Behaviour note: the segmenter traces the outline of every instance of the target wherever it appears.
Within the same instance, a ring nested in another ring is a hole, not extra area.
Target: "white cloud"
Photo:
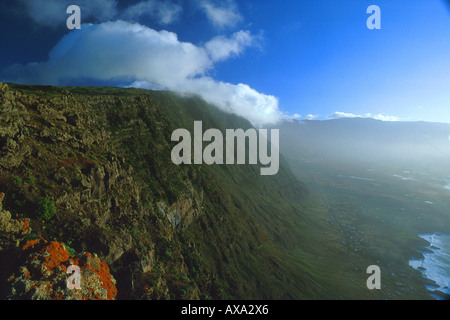
[[[219,61],[224,60],[232,56],[236,56],[240,54],[245,48],[251,46],[254,42],[254,37],[247,31],[241,31],[234,33],[231,38],[220,36],[216,37],[209,41],[205,44],[205,48],[210,55],[213,61]]]
[[[395,116],[386,115],[380,114],[375,114],[367,113],[362,115],[352,114],[354,113],[339,112],[335,112],[327,116],[328,119],[349,118],[372,118],[377,120],[388,121],[400,121],[400,118]]]
[[[181,92],[189,92],[201,95],[204,100],[219,107],[227,112],[234,113],[247,119],[256,126],[260,126],[264,124],[275,123],[281,119],[288,118],[278,108],[278,99],[271,95],[266,95],[258,92],[247,85],[241,83],[236,85],[217,81],[209,77],[206,77],[185,79],[169,89]],[[151,84],[144,83],[136,84],[135,82],[134,86],[144,88],[151,88]]]
[[[352,113],[338,112],[338,111],[328,115],[328,117],[326,118],[330,119],[347,118],[352,118],[361,117],[363,116],[359,116]]]
[[[318,115],[309,114],[307,115],[306,115],[304,119],[307,120],[314,120],[318,118]]]
[[[19,0],[19,3],[24,6],[26,12],[34,22],[42,26],[51,27],[56,27],[67,20],[69,16],[66,12],[67,7],[71,5],[78,5],[81,9],[82,21],[94,21],[99,22],[106,21],[113,18],[117,13],[117,0],[98,0],[94,1],[90,0]]]
[[[36,23],[41,26],[48,27],[60,27],[67,19],[69,15],[66,12],[67,7],[71,5],[76,5],[80,7],[82,16],[82,23],[98,23],[110,21],[118,19],[135,22],[141,17],[146,16],[153,18],[156,22],[162,25],[170,24],[175,22],[179,19],[183,9],[180,5],[171,0],[142,0],[125,8],[120,12],[118,6],[118,0],[18,0],[19,5],[23,8],[28,16]],[[209,21],[218,28],[231,27],[235,26],[242,18],[238,10],[234,0],[227,0],[223,1],[213,0],[197,0],[200,8],[205,14]]]
[[[235,4],[231,0],[225,1],[220,1],[220,6],[215,4],[210,0],[201,0],[199,4],[201,9],[203,9],[208,19],[216,26],[220,28],[229,27],[235,26],[242,18],[237,9]]]
[[[401,119],[400,118],[396,116],[384,115],[383,114],[371,115],[369,114],[371,118],[378,119],[376,120],[389,121],[401,121]]]
[[[170,24],[178,20],[183,10],[182,7],[169,1],[164,2],[153,0],[147,0],[138,3],[129,7],[121,14],[121,18],[127,20],[136,20],[143,16],[149,16],[158,19],[158,23],[165,25]]]
[[[273,123],[288,117],[279,110],[277,97],[258,92],[245,84],[233,84],[216,81],[207,75],[216,62],[241,53],[244,48],[252,44],[254,40],[250,32],[240,31],[229,37],[215,38],[203,46],[197,46],[191,43],[180,41],[175,33],[164,31],[157,31],[139,24],[122,21],[116,21],[93,25],[82,25],[81,30],[75,30],[63,37],[50,53],[48,61],[32,64],[11,66],[3,76],[7,81],[34,84],[48,84],[59,85],[67,83],[74,79],[94,79],[104,81],[112,80],[138,87],[153,89],[166,89],[174,91],[195,93],[201,95],[205,100],[218,106],[223,109],[246,118],[257,126],[267,123]]]
[[[182,11],[182,7],[170,1],[156,0],[144,0],[128,7],[121,12],[117,9],[118,1],[116,0],[23,0],[18,1],[25,9],[27,13],[33,21],[39,25],[47,27],[57,27],[66,21],[69,16],[66,12],[67,7],[72,4],[80,7],[81,11],[82,23],[93,22],[97,23],[109,21],[117,18],[129,21],[134,21],[144,16],[149,16],[160,24],[165,25],[172,23],[178,20]]]

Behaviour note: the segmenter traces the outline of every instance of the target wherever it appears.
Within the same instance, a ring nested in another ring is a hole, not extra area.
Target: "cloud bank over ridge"
[[[65,35],[50,52],[48,60],[43,62],[11,66],[1,75],[4,81],[34,84],[64,85],[75,79],[91,79],[103,81],[113,81],[135,87],[151,89],[162,89],[199,94],[207,101],[216,105],[225,110],[247,118],[256,126],[275,122],[288,117],[279,110],[277,98],[257,91],[245,84],[232,84],[218,81],[209,76],[207,72],[214,68],[215,63],[238,56],[247,48],[253,46],[258,39],[249,32],[243,30],[233,33],[230,37],[218,36],[200,46],[180,41],[175,33],[163,30],[157,31],[141,24],[118,20],[96,24],[84,24],[80,30],[74,30]]]

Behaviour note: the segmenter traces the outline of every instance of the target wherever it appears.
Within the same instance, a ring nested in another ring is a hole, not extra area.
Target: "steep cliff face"
[[[1,298],[25,298],[135,299],[264,298],[305,297],[307,293],[292,284],[296,276],[292,266],[284,266],[280,252],[299,245],[299,237],[291,224],[299,216],[297,204],[306,191],[283,165],[276,177],[264,179],[259,175],[259,168],[250,166],[176,166],[171,162],[170,153],[174,144],[170,140],[172,130],[182,127],[192,130],[193,120],[202,120],[205,126],[221,129],[251,127],[245,120],[222,112],[194,97],[179,97],[174,94],[131,89],[34,87],[0,84],[0,190],[6,194],[2,206],[9,211],[1,211],[0,271],[1,291]],[[79,293],[64,289],[63,280],[68,277],[64,270],[70,263],[79,264],[92,286]],[[31,272],[31,265],[43,264],[56,251],[60,260],[50,271],[36,268]],[[7,257],[20,251],[21,259],[6,263]],[[286,272],[275,272],[275,267]]]

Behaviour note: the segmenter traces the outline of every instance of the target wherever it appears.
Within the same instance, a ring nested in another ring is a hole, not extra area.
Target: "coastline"
[[[437,300],[450,300],[450,236],[438,232],[433,233],[423,234],[417,235],[422,239],[428,242],[429,244],[417,250],[423,258],[411,257],[408,264],[413,268],[421,272],[423,277],[427,279],[426,289],[430,292],[430,296]]]

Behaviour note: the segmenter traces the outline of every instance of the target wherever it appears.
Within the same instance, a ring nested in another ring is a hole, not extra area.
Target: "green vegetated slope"
[[[119,299],[285,299],[383,298],[383,293],[366,289],[366,268],[360,261],[346,259],[339,228],[328,221],[329,214],[321,199],[310,193],[305,186],[294,177],[282,159],[278,175],[261,177],[259,167],[254,165],[174,165],[170,159],[171,150],[176,143],[169,140],[174,129],[185,128],[192,132],[194,121],[202,120],[204,129],[252,128],[250,123],[242,118],[221,111],[197,97],[135,89],[1,85],[0,102],[0,191],[6,194],[3,207],[20,218],[30,218],[32,233],[25,239],[17,239],[15,246],[0,248],[3,262],[16,252],[14,248],[28,240],[38,238],[63,242],[73,255],[86,251],[97,254],[109,267],[116,281]],[[1,298],[8,297],[8,272],[15,267],[13,261],[6,266],[0,264]]]

